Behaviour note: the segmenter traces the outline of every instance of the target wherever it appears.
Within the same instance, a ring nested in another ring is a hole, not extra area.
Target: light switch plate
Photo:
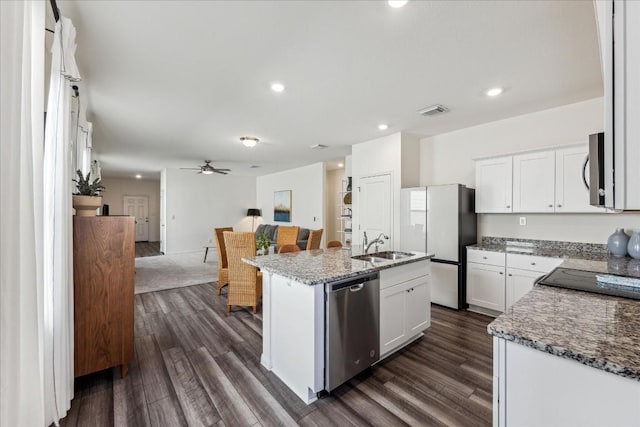
[[[519,217],[519,225],[524,226],[526,226],[527,222],[527,218],[525,217]]]

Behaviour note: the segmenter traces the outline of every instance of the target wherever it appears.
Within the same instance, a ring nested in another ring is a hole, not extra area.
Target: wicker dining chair
[[[217,295],[221,295],[222,288],[228,285],[229,281],[229,274],[227,256],[224,238],[223,237],[223,233],[226,231],[233,231],[233,227],[224,227],[220,228],[214,228],[214,234],[216,241],[217,250],[218,258],[218,274]]]
[[[276,247],[278,253],[281,247],[281,246],[291,244],[296,246],[300,227],[296,226],[279,226],[277,233],[277,245]]]
[[[307,243],[306,250],[319,249],[323,233],[323,229],[318,229],[320,230],[311,230],[309,236]]]
[[[300,250],[299,246],[297,244],[291,245],[292,244],[287,244],[282,246],[281,246],[278,252],[278,254],[286,253],[299,252]]]
[[[229,286],[227,294],[227,311],[230,312],[232,306],[236,305],[245,306],[251,306],[253,309],[253,313],[257,313],[257,308],[262,292],[262,274],[258,272],[257,268],[243,262],[241,258],[251,257],[256,256],[255,232],[233,232],[227,231],[223,233],[227,253],[229,273]]]
[[[326,246],[328,248],[340,248],[342,247],[342,243],[340,241],[334,240],[332,240],[328,242]]]

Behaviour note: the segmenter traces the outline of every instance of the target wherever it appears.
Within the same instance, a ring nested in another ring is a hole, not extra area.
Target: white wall
[[[604,126],[604,102],[601,97],[590,100],[493,122],[427,138],[421,140],[421,162],[420,185],[459,183],[475,188],[475,177],[474,158],[505,154],[532,149],[570,144],[583,141],[586,145],[589,134],[602,131]],[[636,213],[616,214],[479,214],[479,235],[584,242],[604,243],[615,227],[640,228],[640,214]],[[520,226],[517,219],[521,216],[527,216],[527,226]]]
[[[326,223],[326,241],[335,240],[342,240],[340,235],[337,231],[341,229],[341,220],[337,218],[341,215],[340,203],[342,196],[342,180],[346,179],[345,176],[345,168],[332,170],[327,172],[326,186],[327,190],[326,193],[327,215],[325,223]]]
[[[192,171],[185,171],[177,169],[167,169],[164,173],[166,177],[166,253],[170,254],[195,251],[202,251],[202,246],[213,240],[213,227],[233,226],[236,231],[249,231],[251,227],[251,218],[246,216],[247,208],[254,208],[256,197],[256,181],[255,177],[216,174],[210,175],[197,174]]]
[[[321,163],[316,163],[311,165],[268,175],[258,177],[256,181],[257,207],[262,210],[262,218],[260,223],[287,225],[296,225],[304,228],[313,229],[325,228],[325,165]],[[292,208],[291,223],[273,222],[273,205],[274,191],[292,190]]]
[[[353,180],[353,243],[357,245],[362,244],[362,236],[359,230],[360,221],[358,188],[362,177],[386,174],[391,175],[392,197],[392,226],[390,238],[390,248],[399,249],[400,224],[400,188],[405,187],[412,187],[418,185],[420,176],[420,165],[419,161],[420,143],[416,136],[404,133],[397,133],[352,146],[351,165]]]
[[[122,179],[110,178],[104,178],[102,181],[107,190],[102,193],[103,199],[103,204],[109,204],[110,215],[124,215],[124,204],[123,200],[124,196],[145,196],[149,198],[149,241],[156,242],[160,240],[160,181],[155,180]]]

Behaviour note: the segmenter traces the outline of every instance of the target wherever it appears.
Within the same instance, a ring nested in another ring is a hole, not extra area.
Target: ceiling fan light
[[[213,171],[209,169],[204,169],[203,171],[202,169],[202,174],[208,175],[213,174]]]
[[[259,141],[259,139],[254,137],[241,137],[240,139],[244,146],[250,148],[255,147]]]

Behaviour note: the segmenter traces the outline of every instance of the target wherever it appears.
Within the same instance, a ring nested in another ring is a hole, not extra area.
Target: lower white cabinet
[[[474,263],[467,263],[467,303],[470,305],[484,308],[500,312],[505,311],[505,270],[504,266],[499,266]]]
[[[430,301],[429,276],[423,276],[382,289],[380,296],[380,353],[382,357],[410,340],[430,326]]]
[[[533,288],[536,280],[545,274],[545,273],[524,270],[509,268],[507,268],[506,289],[506,307],[507,309]]]

